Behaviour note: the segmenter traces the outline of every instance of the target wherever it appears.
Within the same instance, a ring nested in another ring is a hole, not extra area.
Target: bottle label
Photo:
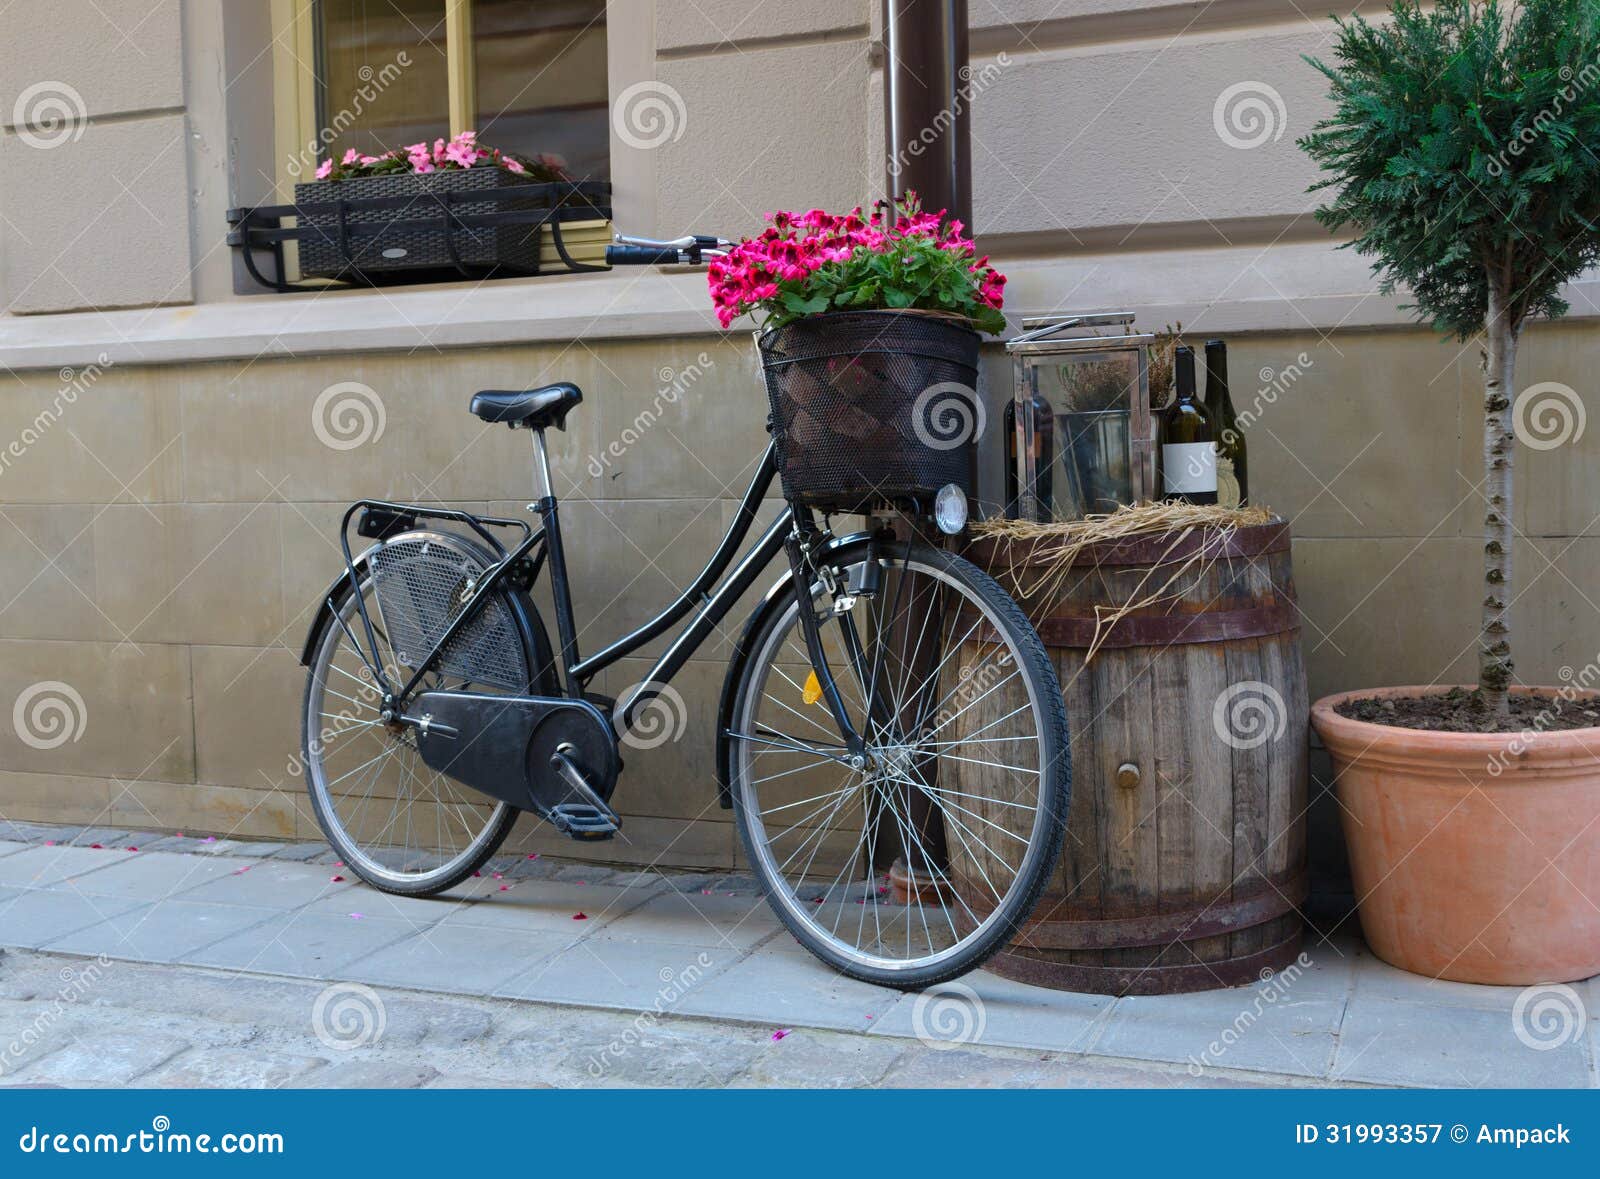
[[[1242,502],[1242,495],[1233,460],[1218,452],[1216,461],[1217,473],[1217,502],[1219,506],[1230,508],[1239,508]]]
[[[1162,448],[1162,461],[1164,489],[1165,493],[1186,494],[1215,492],[1218,486],[1215,448],[1211,442],[1164,444]]]

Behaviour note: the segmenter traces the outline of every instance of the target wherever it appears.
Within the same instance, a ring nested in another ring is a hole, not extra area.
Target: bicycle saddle
[[[474,394],[470,403],[470,411],[482,420],[541,430],[553,425],[564,431],[567,413],[582,401],[581,391],[574,384],[562,382],[527,391],[503,390],[485,390]]]

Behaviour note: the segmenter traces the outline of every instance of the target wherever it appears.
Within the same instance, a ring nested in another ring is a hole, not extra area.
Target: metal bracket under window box
[[[228,243],[241,252],[247,271],[262,285],[282,292],[325,288],[326,283],[289,282],[286,277],[285,242],[298,242],[302,278],[328,279],[348,287],[606,270],[605,266],[578,260],[577,253],[600,255],[611,234],[610,182],[506,183],[498,174],[495,186],[485,187],[475,174],[500,171],[476,167],[421,176],[403,174],[297,185],[297,203],[230,209]],[[264,273],[257,256],[263,250],[272,256],[272,275]],[[451,178],[469,178],[470,189],[454,187],[464,181]],[[307,199],[335,192],[333,199]]]

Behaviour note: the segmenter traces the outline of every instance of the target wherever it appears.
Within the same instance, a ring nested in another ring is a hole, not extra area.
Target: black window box
[[[283,242],[298,241],[301,276],[366,286],[457,277],[480,278],[605,269],[574,260],[560,232],[565,224],[610,220],[610,185],[606,182],[533,182],[494,166],[419,174],[406,173],[297,184],[295,204],[230,210],[230,244],[242,250],[247,268],[260,283],[285,291],[295,288],[284,279]],[[266,250],[273,255],[276,277],[268,278],[257,265],[256,252]]]

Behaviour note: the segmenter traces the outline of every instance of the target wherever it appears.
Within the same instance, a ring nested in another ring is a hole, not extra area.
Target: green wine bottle
[[[1227,349],[1224,340],[1215,339],[1205,342],[1206,385],[1205,394],[1205,411],[1212,427],[1217,454],[1217,477],[1218,503],[1225,507],[1240,507],[1248,504],[1248,482],[1246,444],[1231,400],[1227,370]]]
[[[1196,375],[1194,350],[1181,345],[1174,352],[1176,393],[1173,401],[1162,413],[1159,432],[1160,482],[1163,498],[1204,505],[1217,504],[1217,479],[1216,452],[1211,426],[1201,405],[1196,399]]]

